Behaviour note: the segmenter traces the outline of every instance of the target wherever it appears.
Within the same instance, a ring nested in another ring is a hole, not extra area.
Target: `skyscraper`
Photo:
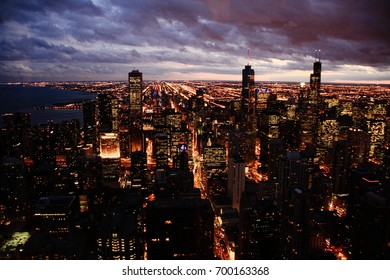
[[[130,138],[131,152],[140,151],[144,150],[143,132],[142,113],[142,71],[134,70],[128,74],[129,91],[129,95],[130,131]]]
[[[92,144],[94,153],[96,153],[97,152],[98,140],[96,122],[96,102],[94,101],[88,101],[83,103],[83,119],[84,143],[87,144]]]
[[[244,117],[241,127],[245,132],[246,135],[245,140],[246,151],[245,156],[245,162],[248,166],[252,165],[255,159],[256,128],[257,121],[255,116],[256,106],[256,99],[254,85],[254,78],[255,72],[248,63],[242,71],[242,100],[241,106]]]
[[[250,92],[254,90],[254,76],[255,74],[254,69],[252,69],[250,65],[246,65],[244,69],[242,71],[242,99],[248,101],[246,102],[251,102],[251,98],[255,96]]]
[[[238,156],[229,157],[228,164],[228,191],[229,195],[232,195],[232,207],[238,210],[240,209],[240,205],[241,195],[244,190],[245,186],[245,161]]]
[[[114,132],[118,130],[118,99],[111,94],[106,93],[98,94],[97,102],[98,106],[98,111],[99,111],[98,115],[99,129],[100,132]]]
[[[298,111],[300,123],[301,123],[301,144],[309,145],[314,146],[316,143],[316,136],[318,124],[318,110],[320,98],[319,92],[321,84],[321,62],[317,56],[316,60],[313,65],[313,72],[310,76],[310,87],[307,89],[305,85],[301,85],[301,90],[300,90]]]

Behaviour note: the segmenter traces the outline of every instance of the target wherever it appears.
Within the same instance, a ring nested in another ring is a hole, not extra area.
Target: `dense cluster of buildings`
[[[302,84],[281,98],[272,88],[255,84],[255,71],[247,64],[242,71],[242,82],[238,93],[222,87],[220,99],[205,84],[194,88],[186,84],[163,82],[145,83],[139,70],[130,71],[125,88],[98,91],[96,99],[83,102],[83,120],[73,120],[32,126],[29,113],[11,113],[2,115],[0,176],[0,258],[5,259],[348,259],[388,259],[390,255],[390,123],[389,99],[376,99],[363,93],[354,94],[352,98],[323,93],[321,89],[321,61],[316,59],[308,85]]]

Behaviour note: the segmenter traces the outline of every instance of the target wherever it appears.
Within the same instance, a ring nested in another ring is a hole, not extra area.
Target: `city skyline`
[[[322,65],[318,58],[314,62],[309,84],[273,83],[256,88],[254,71],[249,64],[242,71],[242,83],[220,82],[143,82],[143,72],[132,70],[128,74],[128,83],[108,82],[67,82],[39,83],[1,85],[14,94],[25,88],[32,98],[42,90],[52,96],[53,90],[95,92],[95,97],[34,108],[48,112],[50,121],[33,125],[31,112],[1,113],[0,146],[0,259],[151,260],[347,260],[376,260],[389,259],[390,196],[389,187],[390,172],[389,87],[366,85],[322,85]],[[54,121],[56,111],[68,111],[68,115],[59,123]],[[81,116],[72,112],[82,111]]]
[[[126,80],[125,72],[132,68],[140,69],[145,75],[144,80],[227,80],[240,81],[241,75],[239,68],[244,64],[250,64],[256,71],[257,81],[280,81],[307,82],[308,67],[314,60],[315,50],[321,49],[321,59],[325,66],[322,72],[322,82],[381,83],[390,85],[390,54],[388,50],[389,35],[387,31],[390,22],[385,12],[389,10],[388,1],[356,1],[319,3],[314,1],[291,2],[287,1],[165,1],[134,1],[94,0],[57,2],[47,1],[3,1],[0,5],[1,44],[0,49],[0,81],[69,81]]]

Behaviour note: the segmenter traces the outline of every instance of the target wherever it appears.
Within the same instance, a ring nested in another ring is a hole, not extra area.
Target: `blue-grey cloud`
[[[116,74],[121,80],[122,70],[133,65],[139,68],[155,69],[155,73],[177,71],[188,72],[195,68],[202,71],[217,71],[222,74],[232,72],[245,62],[246,49],[250,48],[250,58],[253,63],[270,71],[309,70],[308,58],[312,58],[315,49],[321,49],[322,56],[329,68],[340,69],[342,65],[360,65],[373,67],[382,77],[389,73],[390,53],[388,46],[390,39],[390,19],[388,15],[390,1],[378,0],[315,1],[311,0],[248,0],[244,1],[224,0],[183,1],[179,0],[72,0],[62,1],[40,0],[3,0],[0,4],[0,61],[3,71],[10,67],[8,74],[0,74],[0,80],[10,79],[10,73],[16,75],[14,79],[33,79],[36,72],[36,79],[44,79],[44,71],[59,65],[63,65],[49,75],[52,79],[58,72],[58,80],[65,76],[63,72],[68,70],[64,65],[71,65],[75,79],[81,78],[84,71],[92,79],[103,79],[103,73]],[[100,69],[94,78],[91,69]],[[110,72],[107,67],[114,67]]]

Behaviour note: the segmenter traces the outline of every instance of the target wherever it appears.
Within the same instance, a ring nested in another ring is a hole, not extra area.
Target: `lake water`
[[[56,103],[69,102],[78,99],[94,99],[97,94],[75,91],[60,90],[49,87],[32,87],[20,85],[0,85],[0,115],[7,113],[22,112],[27,113],[31,113],[31,119],[32,125],[43,123],[47,123],[48,119],[58,123],[64,120],[70,120],[76,118],[80,120],[81,124],[83,123],[82,110],[64,110],[60,111],[50,110],[35,110],[34,108],[38,106],[49,106]]]

